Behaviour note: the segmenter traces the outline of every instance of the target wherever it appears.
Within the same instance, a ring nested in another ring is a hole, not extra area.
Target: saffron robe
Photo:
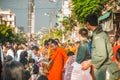
[[[52,65],[49,71],[49,73],[47,77],[48,77],[48,80],[63,80],[63,74],[62,74],[64,70],[64,66],[68,57],[67,56],[67,55],[64,49],[60,47],[56,48],[58,49],[52,51],[52,55],[51,58],[53,62],[52,61]]]

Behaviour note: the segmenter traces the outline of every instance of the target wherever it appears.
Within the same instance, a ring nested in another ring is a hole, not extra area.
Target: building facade
[[[9,26],[13,28],[14,28],[15,33],[20,33],[21,32],[19,28],[16,27],[16,15],[13,13],[12,12],[10,9],[6,10],[0,9],[0,25],[4,24],[3,25]]]
[[[4,10],[0,9],[0,24],[5,24],[6,26],[15,27],[16,23],[16,18],[15,14],[10,11],[12,10]]]

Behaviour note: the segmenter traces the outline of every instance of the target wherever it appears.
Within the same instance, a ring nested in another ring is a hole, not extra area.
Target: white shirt
[[[7,52],[6,56],[10,55],[14,60],[14,53],[12,49],[9,49]]]
[[[22,50],[17,50],[17,61],[20,61],[20,55],[23,50],[21,49]]]

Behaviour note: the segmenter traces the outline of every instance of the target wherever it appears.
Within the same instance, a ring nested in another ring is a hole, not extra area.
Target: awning
[[[107,12],[107,13],[103,15],[98,18],[98,21],[101,21],[106,19],[110,16],[111,12]]]

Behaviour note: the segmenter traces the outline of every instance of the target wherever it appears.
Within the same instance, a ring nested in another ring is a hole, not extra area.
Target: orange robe
[[[120,49],[120,45],[116,46],[114,46],[113,49],[113,56],[112,61],[114,62],[116,59],[116,53],[118,49],[119,47]]]
[[[64,49],[59,47],[51,53],[53,54],[51,57],[52,61],[53,59],[52,65],[49,71],[48,78],[48,80],[62,80],[63,78],[63,74],[62,74],[64,70],[64,66],[68,57],[67,56],[67,55]]]
[[[39,48],[38,52],[41,53],[44,49],[44,47],[40,47],[42,48]]]

